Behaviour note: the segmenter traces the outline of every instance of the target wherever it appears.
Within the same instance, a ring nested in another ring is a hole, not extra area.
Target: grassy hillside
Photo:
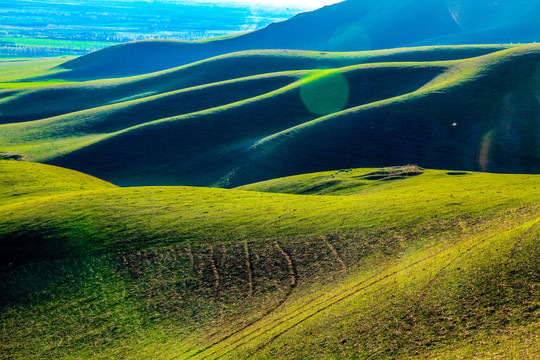
[[[537,175],[502,175],[426,170],[411,166],[391,169],[360,169],[314,174],[251,185],[242,190],[173,187],[119,188],[75,172],[44,165],[0,160],[0,171],[8,186],[0,186],[0,290],[1,356],[15,359],[50,358],[149,358],[161,359],[232,358],[454,358],[456,354],[494,358],[535,357],[538,353],[538,254],[540,179]],[[32,183],[48,184],[41,193]],[[290,194],[264,193],[244,189],[285,192]],[[327,195],[294,195],[320,192]]]
[[[473,1],[421,0],[386,0],[374,2],[370,0],[348,0],[314,11],[300,14],[286,21],[272,24],[265,28],[228,39],[217,39],[205,43],[195,42],[165,42],[161,41],[137,42],[115,46],[75,59],[62,66],[73,71],[74,76],[124,76],[166,69],[234,51],[261,49],[292,49],[330,51],[345,51],[374,50],[410,46],[415,44],[432,45],[453,44],[530,43],[539,40],[540,26],[537,20],[540,15],[540,4],[526,0]]]
[[[540,115],[540,104],[538,100],[538,45],[493,54],[463,62],[430,83],[414,92],[390,99],[349,109],[302,124],[259,141],[248,151],[245,169],[237,168],[234,174],[243,182],[257,181],[267,175],[271,178],[279,175],[323,170],[338,165],[345,168],[356,166],[387,166],[397,163],[415,163],[423,166],[505,172],[540,172],[538,120]]]
[[[106,79],[55,86],[34,87],[17,90],[3,90],[0,95],[4,95],[0,105],[3,123],[34,120],[100,106],[144,98],[150,96],[207,84],[251,76],[290,70],[307,69],[328,66],[329,63],[349,65],[360,61],[354,56],[326,60],[329,56],[317,56],[309,53],[283,52],[272,51],[264,53],[243,53],[228,55],[173,69],[166,71],[122,79]],[[27,104],[34,104],[30,108]]]
[[[466,2],[441,0],[349,0],[248,33],[200,42],[146,41],[123,44],[74,59],[0,60],[0,359],[533,359],[540,358],[540,174],[540,116],[540,45],[539,4],[527,0]],[[416,44],[504,42],[529,41],[529,44],[406,47],[388,50],[358,51]]]
[[[269,74],[198,86],[151,96],[147,96],[142,99],[131,100],[35,121],[16,123],[1,126],[3,130],[4,150],[16,150],[23,149],[30,159],[40,161],[51,159],[85,145],[92,140],[166,117],[197,112],[264,94],[287,85],[302,78],[305,72],[289,72]]]
[[[512,47],[466,47],[398,49],[373,53],[325,53],[286,51],[249,52],[227,55],[157,73],[122,79],[106,79],[72,84],[9,90],[0,102],[4,124],[0,126],[0,150],[25,158],[79,170],[121,185],[213,185],[231,187],[277,177],[336,168],[390,166],[399,163],[415,163],[425,167],[504,172],[537,172],[540,165],[538,154],[539,78],[540,46],[532,44]],[[426,61],[441,57],[490,50],[489,54],[460,60]],[[389,61],[398,59],[425,59],[421,61]]]
[[[48,77],[33,76],[34,72],[27,72],[26,67],[36,67],[43,66],[41,61],[25,59],[22,66],[20,61],[5,61],[6,72],[0,73],[2,81],[10,81],[0,86],[10,90],[0,90],[0,106],[1,112],[0,123],[32,120],[102,105],[200,85],[267,73],[286,71],[342,67],[362,63],[432,61],[463,59],[482,55],[511,47],[511,45],[487,45],[480,46],[424,47],[363,52],[337,53],[327,53],[304,51],[288,51],[280,50],[250,51],[225,55],[155,73],[121,79],[110,79],[101,75],[92,76],[95,81],[82,81],[61,86],[34,86],[43,85],[42,81],[67,81],[74,75],[58,68],[49,67],[42,70],[51,73]],[[109,58],[110,64],[102,64],[108,68],[124,67],[125,63],[117,59]],[[13,77],[8,69],[17,73],[17,77]],[[147,53],[148,49],[142,49],[141,53]],[[62,59],[57,59],[53,64],[57,64]],[[16,91],[11,88],[24,88]],[[34,104],[31,108],[27,104]]]
[[[0,201],[3,205],[31,200],[37,197],[51,196],[71,192],[95,190],[115,188],[115,186],[90,176],[67,169],[31,163],[21,163],[14,161],[8,161],[0,160],[0,184],[1,188],[0,193]]]
[[[223,178],[232,168],[242,165],[242,159],[236,164],[239,155],[256,140],[317,118],[326,111],[331,112],[347,107],[356,106],[411,91],[432,79],[445,70],[444,64],[429,64],[360,66],[342,69],[338,72],[317,71],[312,75],[273,92],[232,104],[186,115],[162,119],[137,126],[103,137],[98,141],[59,157],[50,158],[45,161],[81,170],[80,164],[85,164],[85,171],[105,178],[119,184],[181,184],[200,185],[215,184],[219,180],[226,182]],[[308,101],[319,107],[322,103],[317,98],[321,89],[336,94],[340,91],[346,91],[345,98],[331,99],[327,106],[320,109],[310,109]],[[94,166],[85,161],[90,156],[100,161]],[[138,175],[142,172],[152,171],[152,177]],[[314,95],[306,93],[312,83]],[[118,166],[118,161],[122,161],[122,166]],[[404,78],[410,81],[401,82]]]
[[[362,192],[368,191],[371,187],[386,186],[392,182],[398,180],[408,179],[412,177],[422,175],[425,171],[421,168],[414,165],[407,165],[405,166],[392,167],[381,169],[344,169],[328,172],[305,174],[284,178],[274,179],[238,187],[237,189],[253,191],[276,193],[282,193],[304,195],[352,195]],[[464,176],[470,174],[463,171],[448,171],[446,175]]]
[[[212,58],[160,72],[119,79],[100,78],[89,81],[73,82],[59,86],[31,86],[17,90],[12,89],[0,91],[0,122],[4,123],[34,120],[99,106],[131,100],[197,86],[263,74],[287,71],[334,68],[364,63],[397,62],[418,62],[468,58],[505,49],[512,46],[457,46],[453,47],[425,47],[368,52],[332,53],[274,50],[241,52]],[[11,87],[24,87],[26,83],[31,85],[42,78],[26,77],[22,76],[10,83]],[[65,72],[53,69],[47,69],[52,72],[51,81],[65,81],[69,77]],[[115,62],[117,67],[125,64]],[[17,64],[9,64],[16,69]]]

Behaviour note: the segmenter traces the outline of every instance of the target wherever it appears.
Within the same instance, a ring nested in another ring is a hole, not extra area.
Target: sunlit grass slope
[[[84,144],[79,148],[59,157],[48,149],[44,160],[79,170],[82,163],[85,171],[120,184],[179,184],[202,185],[215,184],[228,185],[226,176],[232,169],[243,165],[242,152],[256,141],[267,136],[318,118],[321,112],[333,111],[342,107],[356,106],[415,90],[447,69],[446,64],[421,63],[396,66],[392,64],[362,65],[330,72],[318,71],[289,85],[272,92],[231,104],[185,115],[172,117],[149,122],[104,136],[94,143]],[[315,107],[324,103],[316,99],[321,88],[332,92],[340,97],[328,103],[327,108],[311,109],[303,103],[304,89],[309,89],[308,84],[315,86],[311,101]],[[19,125],[10,129],[16,137],[24,135]],[[92,164],[85,160],[90,156],[97,161]],[[15,146],[8,150],[18,150]],[[46,136],[43,140],[51,140]]]
[[[62,71],[62,76],[66,79],[81,79],[136,75],[173,68],[223,54],[246,49],[237,49],[229,47],[216,52],[197,52],[202,47],[213,46],[220,43],[219,41],[201,45],[187,42],[168,40],[151,40],[123,44],[111,47],[68,61],[56,67],[56,71]],[[494,51],[510,47],[514,45],[452,45],[450,46],[438,46],[410,47],[405,51],[387,50],[360,51],[363,47],[352,47],[347,51],[355,51],[353,56],[371,62],[398,61],[420,61],[453,60],[484,55]],[[195,48],[195,56],[186,59],[186,51],[190,48]],[[304,54],[319,55],[332,55],[325,52],[315,52],[303,51]],[[273,47],[269,48],[255,47],[253,49],[284,49],[281,47]],[[282,50],[281,52],[298,52],[294,50]],[[275,50],[262,50],[263,54]],[[138,61],[130,61],[137,55]],[[313,47],[308,49],[320,49],[320,47]],[[255,50],[260,54],[261,50]],[[253,52],[248,50],[244,52]]]
[[[283,176],[338,168],[388,166],[398,163],[414,163],[425,167],[506,172],[539,172],[539,128],[540,54],[538,44],[511,47],[485,55],[461,60],[361,63],[380,56],[373,53],[255,52],[232,54],[158,73],[130,78],[18,90],[0,101],[5,121],[18,121],[0,125],[0,151],[14,153],[28,160],[40,161],[79,170],[121,185],[208,185],[230,187]],[[458,48],[389,49],[382,57],[429,58],[430,53],[460,52]]]
[[[391,167],[381,169],[342,169],[337,171],[305,174],[282,178],[269,180],[258,183],[250,184],[239,187],[237,189],[262,192],[295,194],[310,195],[352,195],[360,192],[364,193],[374,187],[384,186],[386,189],[392,181],[405,179],[423,174],[423,169],[413,165],[405,165],[407,166]],[[469,174],[463,171],[448,171],[446,175],[464,176]]]
[[[118,188],[88,176],[50,166],[0,160],[0,174],[7,185],[0,187],[0,324],[0,356],[17,359],[70,358],[194,359],[293,358],[453,358],[455,353],[468,357],[479,348],[484,357],[517,358],[538,353],[538,281],[540,176],[531,175],[505,175],[427,170],[412,166],[383,169],[356,169],[306,175],[252,185],[246,189],[294,193],[324,193],[328,195],[302,195],[187,187]],[[33,184],[46,183],[41,193]]]
[[[416,91],[392,98],[348,109],[302,124],[259,141],[246,153],[245,168],[237,167],[234,172],[240,183],[257,181],[265,177],[272,178],[281,175],[325,170],[336,166],[345,168],[359,166],[389,166],[396,163],[413,163],[428,167],[506,172],[540,172],[540,139],[538,129],[540,114],[540,105],[538,98],[540,87],[540,56],[538,44],[505,51],[461,62],[441,76]]]
[[[0,58],[0,89],[16,88],[40,85],[44,85],[66,80],[58,79],[43,79],[42,81],[30,80],[35,78],[42,77],[54,74],[59,75],[62,71],[56,67],[72,58],[68,57],[58,57],[56,58]]]
[[[328,62],[333,65],[339,64],[350,65],[358,61],[354,56],[333,60],[330,56],[325,57],[307,53],[269,51],[260,53],[256,52],[232,54],[156,73],[152,73],[139,76],[120,79],[103,78],[95,80],[62,85],[34,87],[16,90],[3,90],[0,94],[3,98],[0,103],[2,114],[1,122],[15,122],[38,119],[99,106],[127,101],[201,85],[250,76],[283,71],[316,68]],[[32,103],[32,107],[27,106]]]
[[[22,163],[14,161],[4,161],[0,160],[0,201],[2,204],[15,203],[46,196],[51,196],[69,192],[83,191],[115,188],[115,186],[90,176],[67,169],[31,163]]]
[[[25,89],[0,91],[0,122],[14,122],[37,119],[102,105],[148,96],[189,87],[250,76],[283,71],[301,70],[342,67],[361,63],[453,60],[474,57],[511,47],[511,45],[485,45],[477,46],[424,47],[367,52],[329,53],[302,51],[268,50],[262,51],[249,51],[220,56],[155,73],[151,73],[120,79],[113,79],[106,75],[94,76],[92,81],[84,81],[56,86],[35,86]],[[53,73],[47,78],[31,76],[15,62],[5,65],[14,70],[19,70],[16,80],[8,74],[6,80],[11,80],[9,87],[22,87],[46,80],[55,81],[66,81],[68,75],[65,70],[52,68],[46,70]],[[115,65],[123,67],[126,62],[119,62]],[[42,63],[35,61],[35,67]]]
[[[114,104],[107,105],[49,118],[34,121],[3,125],[1,137],[5,140],[3,150],[23,150],[29,159],[40,161],[52,159],[72,150],[85,146],[90,140],[99,138],[167,117],[199,112],[262,95],[281,88],[299,80],[307,73],[303,72],[286,72],[257,76],[193,87]],[[138,145],[145,146],[144,142]]]

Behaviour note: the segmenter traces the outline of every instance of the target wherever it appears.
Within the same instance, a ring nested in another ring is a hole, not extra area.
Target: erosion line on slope
[[[234,331],[220,339],[213,342],[207,346],[188,356],[184,359],[189,359],[194,357],[210,349],[234,336],[248,328],[256,324],[267,317],[283,305],[289,298],[294,290],[296,286],[296,269],[292,260],[290,256],[286,252],[287,256],[286,259],[288,258],[289,275],[293,274],[295,276],[294,281],[291,278],[291,285],[283,298],[279,301],[276,305],[269,309],[263,314],[256,319],[246,324],[239,329]],[[192,348],[181,354],[177,355],[171,358],[171,360],[177,359],[181,356],[192,350]],[[240,341],[251,334],[249,333],[241,337],[233,342],[231,345],[233,345],[239,341]],[[205,358],[213,355],[219,350],[216,350],[211,353],[202,357]],[[234,348],[225,353],[219,356],[221,357],[232,351],[238,347],[234,347]],[[293,282],[295,286],[292,286]]]
[[[253,295],[254,288],[253,277],[253,266],[251,262],[250,256],[249,249],[248,241],[244,241],[244,250],[245,258],[246,270],[248,277],[248,297],[252,297]]]
[[[220,282],[220,276],[216,265],[214,248],[211,244],[209,247],[210,255],[209,263],[210,261],[210,266],[212,270],[215,282],[214,288],[217,294],[218,290],[219,292]]]

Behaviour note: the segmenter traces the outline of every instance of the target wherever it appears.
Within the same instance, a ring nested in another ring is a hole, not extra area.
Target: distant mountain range
[[[185,64],[222,54],[238,51],[258,49],[283,49],[329,51],[355,51],[426,45],[484,44],[501,43],[532,43],[540,40],[540,2],[527,0],[385,0],[378,1],[366,0],[349,0],[313,11],[300,14],[286,21],[272,24],[262,29],[235,37],[204,42],[156,41],[135,42],[111,47],[82,57],[64,64],[64,68],[73,70],[70,76],[77,78],[97,76],[121,76],[147,73]]]

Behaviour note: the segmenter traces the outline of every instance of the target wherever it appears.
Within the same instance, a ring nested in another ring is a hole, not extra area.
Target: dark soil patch
[[[407,166],[402,166],[383,168],[373,172],[360,176],[358,177],[367,180],[375,180],[390,181],[402,179],[405,179],[409,177],[421,175],[423,173],[423,169],[415,165],[405,165]]]

